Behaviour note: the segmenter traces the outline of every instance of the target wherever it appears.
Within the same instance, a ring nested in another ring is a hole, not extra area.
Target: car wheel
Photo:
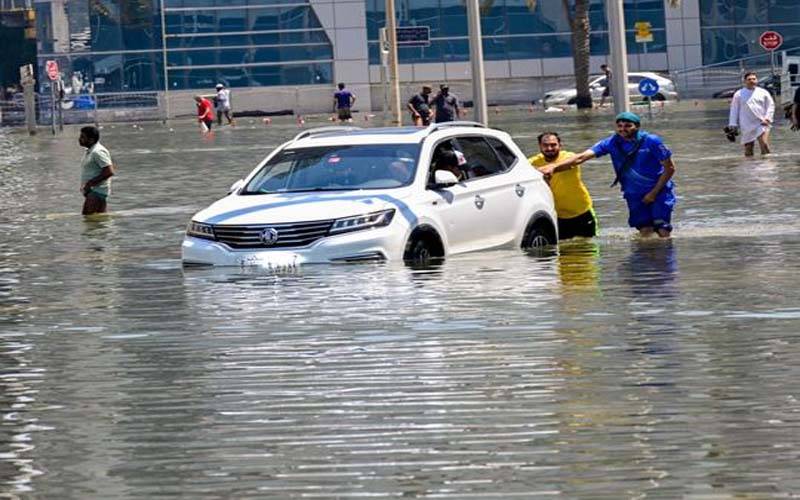
[[[430,264],[444,256],[444,250],[441,241],[435,231],[431,229],[417,229],[410,237],[406,245],[403,258],[408,263],[415,266],[424,266]]]
[[[432,251],[427,240],[423,239],[418,239],[412,243],[408,251],[407,260],[416,263],[424,263],[429,262],[432,257]]]
[[[522,249],[528,251],[538,251],[557,244],[556,234],[553,226],[548,219],[538,218],[531,223],[526,231],[522,241]]]
[[[575,105],[578,98],[574,97],[572,98],[571,98],[567,101],[567,105]]]
[[[652,97],[653,101],[665,101],[666,99],[666,98],[663,94],[659,93],[657,94],[656,94]]]

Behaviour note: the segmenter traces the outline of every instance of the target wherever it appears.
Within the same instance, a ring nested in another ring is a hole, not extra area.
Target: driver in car
[[[459,181],[464,180],[464,173],[459,164],[459,159],[454,150],[443,150],[440,151],[435,164],[434,170],[447,170],[454,174]]]

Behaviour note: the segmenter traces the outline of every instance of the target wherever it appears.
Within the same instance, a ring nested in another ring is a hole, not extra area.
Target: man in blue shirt
[[[672,230],[671,215],[676,202],[673,183],[671,179],[675,172],[675,166],[672,160],[672,153],[658,136],[640,130],[640,119],[635,113],[623,112],[616,116],[617,133],[605,138],[584,152],[557,163],[545,166],[539,170],[546,175],[572,168],[594,158],[609,154],[616,174],[613,186],[619,183],[629,210],[629,226],[637,228],[642,236],[651,236],[654,232],[663,238],[669,237]]]
[[[356,100],[355,95],[345,88],[345,83],[338,83],[338,91],[334,93],[334,103],[338,118],[341,122],[352,121],[351,107]]]

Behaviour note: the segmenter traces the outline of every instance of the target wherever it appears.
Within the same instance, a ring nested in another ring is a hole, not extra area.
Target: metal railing
[[[0,100],[0,125],[9,126],[21,126],[25,124],[25,112],[24,101],[22,98],[22,94],[20,93],[18,98],[15,97],[9,100]]]
[[[166,118],[165,111],[158,92],[133,92],[82,94],[67,96],[60,102],[64,123],[101,123],[127,121],[141,121],[162,120]]]
[[[754,55],[685,69],[670,71],[669,76],[677,87],[679,94],[682,98],[711,98],[716,92],[742,84],[742,75],[748,71],[755,71],[761,80],[773,73],[782,73],[780,58],[784,57],[788,54],[794,55],[800,53],[800,46],[776,52],[775,56],[778,60],[776,65],[772,55],[768,53]]]

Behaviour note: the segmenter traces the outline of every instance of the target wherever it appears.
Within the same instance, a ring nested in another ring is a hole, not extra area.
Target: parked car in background
[[[673,81],[656,73],[650,72],[630,72],[628,75],[628,88],[632,99],[644,99],[639,90],[639,84],[643,79],[648,78],[652,79],[658,82],[659,86],[659,92],[653,96],[653,100],[661,101],[678,99],[678,95]],[[574,105],[576,100],[577,92],[573,86],[572,88],[564,88],[548,91],[541,101],[544,106],[565,105]],[[603,75],[590,78],[589,86],[593,101],[600,101],[602,94],[607,85],[606,77]]]
[[[767,76],[759,79],[758,85],[767,90],[774,97],[781,95],[781,76],[776,74],[771,74]],[[715,98],[732,98],[736,91],[742,88],[742,84],[738,86],[727,88],[714,93],[712,97]]]
[[[557,244],[557,227],[552,194],[542,175],[528,164],[526,157],[507,133],[470,122],[447,122],[424,127],[386,128],[327,127],[305,131],[269,154],[247,177],[234,183],[228,195],[191,217],[181,249],[184,265],[247,266],[291,266],[308,263],[398,260],[420,263],[460,253],[503,247],[530,249]]]

